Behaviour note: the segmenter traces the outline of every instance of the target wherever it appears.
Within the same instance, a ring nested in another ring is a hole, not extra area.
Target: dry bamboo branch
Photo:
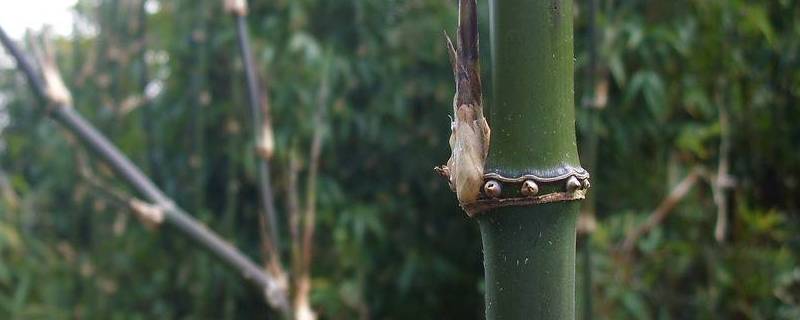
[[[0,169],[0,199],[6,204],[8,209],[13,212],[19,207],[20,201],[19,197],[9,182],[4,172]]]
[[[303,223],[301,249],[301,254],[299,271],[295,276],[294,317],[298,320],[312,320],[317,318],[311,307],[309,298],[311,289],[310,276],[310,269],[313,256],[313,244],[316,222],[316,207],[317,193],[316,189],[319,169],[319,163],[323,141],[323,136],[325,129],[325,121],[327,113],[328,98],[330,94],[329,81],[329,66],[325,66],[322,72],[322,77],[317,98],[317,103],[313,123],[313,133],[309,155],[309,170],[307,178],[305,209],[303,215]]]
[[[154,231],[164,222],[164,210],[160,207],[146,202],[136,198],[129,194],[110,185],[105,183],[99,178],[94,175],[82,150],[77,150],[75,156],[78,168],[77,170],[79,174],[96,192],[105,196],[120,207],[130,210],[147,230]],[[78,144],[71,140],[71,144]]]
[[[49,32],[47,28],[37,40],[31,37],[29,43],[31,43],[35,58],[39,63],[40,69],[45,86],[44,94],[49,102],[58,105],[72,105],[72,97],[61,77],[56,64],[55,56],[50,43],[45,39],[49,38]]]
[[[282,295],[282,297],[286,296],[289,291],[289,282],[288,275],[281,264],[279,257],[280,255],[277,248],[271,247],[271,241],[262,241],[262,255],[264,258],[264,263],[266,270],[275,280],[276,286],[279,290],[273,291]],[[262,233],[266,232],[267,228],[265,218],[263,215],[258,215],[260,226],[259,231]],[[266,234],[261,234],[262,239],[265,239],[269,236]],[[288,309],[281,309],[285,314]]]
[[[229,12],[235,15],[242,16],[247,15],[247,5],[246,0],[224,0],[224,9]]]
[[[128,205],[136,216],[146,228],[152,231],[158,228],[163,223],[166,209],[156,204],[151,204],[135,198],[129,199]]]
[[[730,139],[729,116],[727,110],[722,101],[721,95],[718,91],[716,99],[719,111],[720,133],[719,160],[716,177],[710,180],[712,187],[714,201],[717,207],[717,219],[715,227],[715,238],[719,243],[724,242],[728,226],[728,204],[727,189],[733,186],[733,179],[729,176],[730,160]]]
[[[650,215],[645,223],[642,224],[627,234],[621,247],[624,252],[631,252],[639,238],[650,232],[652,229],[658,225],[671,213],[673,208],[685,197],[696,183],[702,174],[702,169],[698,168],[694,168],[684,179],[675,186],[669,194]]]
[[[300,222],[300,212],[298,179],[300,168],[299,158],[292,152],[289,155],[289,163],[286,196],[290,239],[291,243],[292,271],[295,275],[300,273],[298,268],[301,266],[300,243],[301,245],[299,228]]]
[[[265,111],[268,99],[259,82],[257,69],[253,59],[246,19],[246,2],[242,0],[225,0],[225,8],[232,13],[236,19],[238,43],[244,67],[247,85],[253,134],[256,142],[256,149],[258,157],[259,185],[263,209],[270,232],[261,232],[270,236],[263,240],[273,242],[267,246],[279,248],[280,244],[277,226],[277,219],[271,182],[269,159],[272,154],[274,143],[268,115]],[[279,255],[271,259],[280,260]]]
[[[285,292],[281,292],[276,280],[264,272],[254,263],[241,252],[221,238],[180,208],[168,197],[105,137],[92,126],[72,108],[65,104],[60,104],[53,108],[48,114],[61,123],[71,131],[93,151],[110,165],[118,176],[123,179],[137,191],[142,194],[147,201],[164,209],[165,220],[203,247],[216,255],[222,260],[240,272],[243,277],[260,288],[265,294],[269,303],[274,307],[285,311],[288,305]],[[41,99],[47,99],[48,88],[46,83],[18,47],[7,35],[4,30],[0,27],[0,41],[17,62],[17,67],[25,74],[34,93]]]
[[[79,176],[89,184],[94,190],[110,199],[121,207],[128,207],[128,205],[133,196],[104,182],[94,174],[83,151],[84,150],[76,149],[75,154],[75,160],[77,164],[77,171]],[[78,143],[72,139],[68,139],[68,143],[76,148],[79,147]]]
[[[120,208],[128,209],[142,224],[147,230],[154,231],[163,223],[164,217],[164,210],[161,208],[136,198],[124,191],[105,183],[93,173],[82,150],[77,149],[75,154],[75,158],[77,165],[77,171],[80,177],[86,181],[94,190],[98,195],[102,195]],[[68,142],[76,147],[79,147],[76,141],[69,139]],[[117,228],[116,223],[114,228]]]

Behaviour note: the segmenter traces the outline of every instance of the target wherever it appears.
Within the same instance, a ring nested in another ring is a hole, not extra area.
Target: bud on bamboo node
[[[587,190],[590,188],[591,188],[591,184],[588,178],[581,180],[583,190],[584,189]]]
[[[239,16],[243,16],[247,15],[248,10],[246,0],[224,0],[224,7],[225,11]]]
[[[537,184],[532,180],[528,180],[524,181],[521,188],[520,193],[525,196],[534,196],[539,193],[539,188]]]
[[[484,191],[485,196],[472,203],[462,204],[462,206],[471,218],[479,214],[497,208],[515,206],[525,206],[564,201],[583,200],[590,185],[588,181],[589,173],[581,167],[566,166],[562,167],[523,174],[518,176],[508,177],[495,172],[483,174],[485,182]],[[519,190],[518,194],[511,193],[505,194],[499,191],[509,186]],[[549,193],[541,194],[542,190],[556,190]]]
[[[276,280],[270,283],[264,290],[264,294],[267,301],[272,307],[281,310],[287,309],[289,305],[287,297],[287,293],[289,290],[288,278],[285,272],[281,270],[266,270]]]
[[[139,200],[134,198],[129,201],[129,205],[132,211],[147,229],[152,230],[156,229],[163,222],[165,213],[165,208]]]
[[[453,116],[450,125],[452,131],[449,141],[451,149],[451,156],[446,165],[435,168],[436,172],[447,178],[450,186],[455,192],[462,208],[471,216],[491,209],[510,206],[528,206],[536,204],[583,199],[589,186],[589,174],[583,168],[564,165],[555,168],[529,169],[521,174],[515,171],[514,176],[505,176],[494,169],[485,168],[490,146],[491,131],[483,112],[482,87],[480,77],[477,10],[475,0],[459,0],[459,21],[455,45],[445,32],[445,39],[455,80],[455,95],[453,101]],[[512,191],[503,193],[503,189]]]
[[[46,99],[52,104],[59,107],[68,107],[72,105],[72,97],[62,78],[58,68],[54,52],[50,44],[47,40],[49,35],[49,29],[45,29],[40,41],[30,41],[32,46],[34,57],[41,70],[41,74],[44,85],[44,94]]]
[[[486,195],[492,198],[495,198],[501,195],[502,191],[502,187],[501,187],[500,183],[494,180],[490,180],[485,183],[484,187],[484,191]]]
[[[261,127],[261,130],[256,149],[258,153],[263,159],[268,160],[272,158],[274,151],[274,138],[272,129],[270,125],[266,122],[264,122]]]
[[[566,188],[567,192],[572,193],[573,193],[582,188],[582,184],[581,183],[576,177],[572,176],[572,177],[568,178],[566,182]]]
[[[42,65],[43,76],[46,86],[45,93],[49,101],[54,104],[61,107],[68,107],[72,105],[72,96],[64,83],[56,66],[54,65]]]

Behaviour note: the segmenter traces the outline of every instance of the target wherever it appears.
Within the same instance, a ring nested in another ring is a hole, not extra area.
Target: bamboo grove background
[[[698,318],[797,319],[800,315],[800,147],[800,5],[795,1],[597,1],[593,11],[587,1],[576,1],[575,27],[577,127],[582,160],[591,162],[596,228],[578,250],[579,292],[585,288],[583,249],[591,253],[591,310],[594,317],[647,319]],[[251,1],[248,18],[256,61],[269,94],[276,145],[271,171],[279,213],[288,210],[290,162],[308,162],[316,112],[321,106],[327,110],[319,173],[315,181],[300,180],[300,191],[315,183],[317,212],[311,303],[323,319],[478,319],[482,317],[482,261],[477,226],[465,217],[445,184],[433,175],[432,167],[447,159],[452,81],[441,30],[453,30],[457,16],[454,0]],[[31,104],[37,103],[9,59],[0,58],[0,314],[4,318],[127,318],[254,318],[269,312],[260,293],[237,274],[166,226],[150,232],[92,181],[99,180],[116,190],[127,190],[109,171]],[[79,111],[107,135],[183,207],[251,256],[261,260],[257,175],[242,64],[236,46],[235,23],[218,1],[80,0],[74,37],[56,39],[54,46],[62,72]],[[667,202],[662,218],[624,250],[624,241],[642,225]],[[722,242],[715,238],[720,204],[729,218]],[[683,181],[687,191],[674,202],[667,197]],[[486,3],[480,2],[482,27],[487,25]],[[482,51],[489,62],[488,37],[483,35]],[[285,216],[281,218],[282,239],[287,237]],[[587,296],[579,293],[578,309]]]

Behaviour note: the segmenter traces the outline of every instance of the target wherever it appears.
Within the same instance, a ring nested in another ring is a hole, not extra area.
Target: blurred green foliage
[[[672,318],[796,319],[800,317],[800,225],[798,221],[800,182],[800,109],[800,5],[795,1],[601,1],[597,13],[599,65],[609,84],[608,103],[591,133],[586,125],[590,113],[579,105],[577,128],[582,140],[597,134],[599,145],[592,183],[600,225],[592,237],[594,314],[599,318],[667,319]],[[319,179],[318,220],[311,303],[324,319],[477,319],[482,317],[482,263],[478,230],[459,209],[445,183],[433,175],[432,167],[447,160],[452,80],[440,31],[455,29],[455,1],[443,0],[251,1],[249,19],[257,61],[269,89],[277,146],[273,169],[279,209],[284,213],[288,157],[307,157],[323,66],[330,66],[330,110]],[[229,269],[166,226],[153,233],[142,228],[128,212],[78,174],[79,158],[92,158],[41,111],[16,70],[0,69],[0,173],[0,318],[88,318],[111,319],[191,318],[256,318],[268,312],[260,294]],[[222,13],[221,1],[80,1],[76,7],[79,17],[74,36],[56,41],[59,62],[78,109],[105,133],[181,205],[253,257],[259,257],[257,185],[242,66],[237,52],[233,19]],[[730,194],[728,241],[720,245],[713,238],[716,208],[708,181],[698,184],[663,223],[639,241],[635,259],[622,259],[614,249],[692,167],[703,166],[714,172],[719,162],[720,106],[730,113],[731,173],[736,183]],[[592,99],[586,78],[589,47],[585,2],[580,1],[576,11],[576,102]],[[125,188],[101,163],[89,159],[97,177],[115,188]]]

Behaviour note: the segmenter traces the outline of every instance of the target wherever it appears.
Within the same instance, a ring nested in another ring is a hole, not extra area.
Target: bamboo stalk
[[[588,173],[580,167],[576,143],[573,92],[572,1],[490,0],[493,95],[488,106],[490,125],[484,119],[478,54],[477,7],[476,0],[459,0],[458,46],[447,40],[455,79],[454,118],[450,143],[452,153],[447,165],[435,169],[446,177],[468,215],[477,218],[482,236],[486,285],[486,319],[570,319],[575,317],[575,267],[576,227],[579,205],[575,200],[583,199],[589,186]]]
[[[576,223],[580,203],[572,200],[583,198],[576,190],[588,188],[588,183],[581,183],[575,175],[556,179],[556,173],[580,172],[580,167],[576,144],[573,91],[573,54],[572,1],[489,0],[492,60],[493,95],[488,107],[492,136],[485,171],[508,177],[530,174],[553,179],[542,183],[535,190],[540,194],[561,194],[564,189],[573,196],[560,198],[555,202],[494,209],[478,217],[482,237],[486,278],[486,319],[575,319],[575,273]]]
[[[287,300],[285,292],[277,290],[279,287],[274,279],[233,246],[222,239],[179,207],[136,167],[128,158],[69,105],[63,103],[53,106],[54,101],[47,99],[47,84],[16,45],[7,35],[0,27],[0,41],[17,62],[17,66],[25,75],[36,96],[51,103],[47,113],[73,133],[90,149],[103,159],[116,173],[149,202],[163,210],[167,222],[241,273],[244,278],[261,289],[272,306],[283,310],[287,309]]]

